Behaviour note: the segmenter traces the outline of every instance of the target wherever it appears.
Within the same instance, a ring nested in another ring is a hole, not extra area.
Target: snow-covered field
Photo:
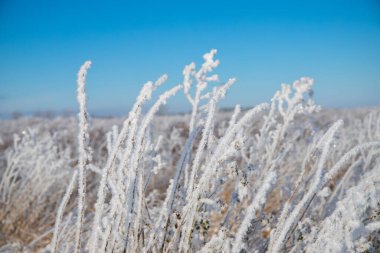
[[[218,104],[235,80],[231,79],[219,87],[213,83],[219,78],[211,73],[220,63],[214,59],[215,50],[204,56],[204,63],[197,69],[193,63],[185,67],[183,83],[168,90],[146,112],[142,110],[144,103],[151,99],[152,92],[166,80],[166,76],[144,85],[134,107],[125,118],[101,119],[89,117],[86,110],[85,81],[90,62],[84,64],[78,74],[79,117],[35,118],[24,118],[0,121],[0,252],[252,252],[379,252],[380,241],[380,108],[340,110],[320,109],[312,100],[312,78],[302,78],[291,85],[282,85],[271,101],[247,110],[241,110],[239,106],[229,112],[218,112]],[[157,110],[177,92],[184,92],[193,109],[189,115],[156,116]]]

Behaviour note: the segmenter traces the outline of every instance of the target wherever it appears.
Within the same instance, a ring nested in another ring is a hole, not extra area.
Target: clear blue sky
[[[283,82],[289,83],[301,76],[310,76],[316,79],[315,96],[317,102],[325,107],[352,107],[380,105],[380,2],[375,0],[315,1],[173,1],[97,1],[68,0],[62,1],[0,0],[0,114],[7,114],[14,111],[29,112],[40,110],[58,111],[67,109],[76,110],[75,89],[76,73],[81,64],[88,59],[93,61],[88,80],[89,110],[96,114],[114,114],[127,113],[143,83],[152,80],[166,72],[169,76],[168,88],[181,82],[181,73],[184,66],[192,61],[201,64],[203,54],[213,48],[217,49],[221,64],[217,71],[223,81],[230,77],[236,77],[238,81],[230,91],[222,106],[229,106],[239,103],[245,107],[267,101]],[[169,105],[173,112],[187,109],[187,101],[179,94]]]

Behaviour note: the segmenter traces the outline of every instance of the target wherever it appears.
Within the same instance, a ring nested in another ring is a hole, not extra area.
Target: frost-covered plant
[[[238,105],[222,131],[217,124],[217,104],[236,80],[230,79],[224,84],[210,88],[208,83],[220,80],[216,74],[209,75],[220,63],[214,59],[217,50],[212,50],[203,56],[205,61],[197,71],[195,63],[185,66],[183,83],[162,94],[144,116],[141,108],[151,97],[153,91],[167,79],[166,74],[155,82],[146,83],[138,96],[135,104],[120,130],[115,126],[107,135],[107,160],[102,169],[90,164],[85,147],[87,120],[85,108],[84,80],[78,77],[78,100],[80,104],[79,165],[79,200],[75,249],[80,250],[80,240],[87,241],[86,250],[93,252],[187,252],[191,251],[212,252],[239,252],[251,243],[247,236],[257,238],[257,225],[252,228],[252,224],[264,220],[270,209],[273,214],[280,213],[278,217],[267,222],[272,228],[270,240],[258,237],[255,249],[260,251],[281,252],[293,237],[298,224],[302,224],[314,199],[326,196],[326,184],[337,176],[338,172],[361,150],[377,146],[378,142],[369,142],[356,147],[344,155],[332,166],[328,158],[337,131],[344,123],[339,119],[324,135],[314,134],[310,123],[298,129],[293,126],[298,117],[304,117],[320,110],[312,101],[313,78],[302,78],[294,82],[292,87],[283,83],[281,90],[273,97],[271,105],[261,104],[243,113]],[[157,191],[146,192],[153,176],[157,177],[165,163],[158,152],[162,136],[154,143],[153,136],[149,131],[155,115],[163,104],[182,88],[192,107],[186,140],[183,144],[165,194],[161,201],[157,200]],[[95,171],[100,177],[94,213],[86,219],[86,227],[93,228],[84,234],[80,233],[84,213],[85,173],[87,169]],[[62,211],[68,200],[76,174],[74,174],[59,212],[52,246],[54,251],[60,248],[59,243],[69,250],[72,237],[60,239],[60,223],[63,219]],[[267,208],[273,187],[286,198],[279,201],[278,207]],[[264,113],[264,119],[256,129],[256,133],[250,133],[250,125]],[[209,232],[211,218],[219,213],[222,217],[218,223],[212,224],[216,234]],[[372,129],[373,121],[371,117],[368,121],[368,137],[373,139]],[[221,197],[225,191],[232,191],[230,199],[223,201]],[[294,144],[300,140],[307,149],[301,150]],[[370,169],[375,151],[365,165]],[[296,160],[287,159],[289,155],[297,151]],[[79,77],[85,77],[86,63],[80,72]],[[275,180],[285,173],[289,179]],[[307,190],[301,193],[300,188],[307,184]],[[285,166],[296,166],[292,170]],[[232,220],[240,222],[231,225]],[[376,222],[370,228],[377,228]],[[302,244],[290,246],[297,248]]]
[[[22,243],[30,243],[40,235],[49,230],[54,222],[54,218],[51,214],[55,212],[55,209],[64,191],[68,176],[69,149],[60,149],[56,144],[58,136],[47,133],[39,133],[35,130],[31,129],[27,129],[22,132],[22,135],[14,135],[14,143],[12,147],[5,152],[5,167],[1,175],[0,182],[0,234],[5,238],[0,240],[13,241],[22,238]]]
[[[367,172],[357,186],[355,186],[348,190],[346,196],[338,202],[334,211],[330,216],[323,220],[321,226],[312,228],[312,232],[309,236],[310,243],[305,246],[308,252],[371,252],[375,252],[376,247],[368,238],[372,233],[380,230],[379,223],[379,218],[371,219],[367,218],[369,210],[376,210],[380,202],[380,180],[379,165],[372,170]]]
[[[87,61],[81,68],[78,74],[77,82],[78,86],[77,97],[80,109],[79,115],[79,125],[78,144],[79,154],[78,165],[79,169],[78,188],[78,213],[77,224],[76,239],[75,252],[80,252],[81,246],[81,240],[82,228],[85,210],[86,192],[86,163],[91,162],[91,155],[87,147],[88,140],[89,136],[88,129],[88,114],[86,105],[86,101],[85,84],[87,72],[91,65],[91,61]]]
[[[84,64],[78,74],[78,86],[79,118],[24,120],[0,122],[7,127],[0,128],[0,149],[5,142],[5,155],[0,153],[0,165],[5,168],[0,171],[1,222],[15,228],[19,223],[8,214],[15,214],[20,201],[36,208],[41,226],[36,235],[25,241],[15,239],[16,244],[8,243],[2,247],[0,233],[0,251],[19,248],[32,251],[40,241],[42,246],[51,243],[43,249],[50,252],[283,252],[318,252],[373,251],[380,245],[378,184],[380,155],[380,113],[378,109],[341,111],[321,110],[313,101],[313,78],[302,77],[291,85],[283,84],[273,97],[270,104],[263,103],[245,111],[238,104],[232,112],[218,111],[218,104],[236,80],[232,78],[220,84],[218,75],[213,73],[219,63],[215,49],[203,56],[204,62],[198,67],[193,62],[184,68],[182,82],[158,96],[149,109],[144,109],[158,87],[166,82],[168,76],[164,75],[155,82],[147,82],[141,90],[132,109],[125,119],[92,119],[90,123],[86,107],[85,81],[90,62]],[[157,115],[163,105],[181,89],[192,107],[189,115]],[[13,150],[8,147],[11,132],[3,129],[23,130],[22,125],[32,126],[42,133],[32,142],[26,137],[16,138]],[[32,217],[26,216],[21,220],[34,222]],[[37,159],[46,152],[45,160]],[[21,208],[27,214],[29,208]],[[31,185],[25,189],[20,185]]]

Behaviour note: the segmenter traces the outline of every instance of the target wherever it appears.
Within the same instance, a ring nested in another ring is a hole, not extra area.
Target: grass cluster
[[[237,105],[232,112],[218,112],[218,105],[236,80],[232,78],[223,83],[214,72],[220,62],[215,59],[216,49],[203,55],[204,61],[198,69],[194,62],[185,67],[181,83],[162,93],[149,109],[143,110],[157,88],[166,83],[167,75],[144,85],[126,119],[91,120],[87,111],[86,78],[91,62],[86,62],[78,72],[77,89],[79,108],[78,118],[37,119],[33,118],[0,122],[4,129],[0,141],[0,252],[193,252],[376,252],[380,244],[380,109],[340,111],[323,110],[313,102],[313,79],[304,77],[290,85],[284,83],[269,102],[244,111]],[[192,108],[190,115],[176,116],[157,115],[161,107],[178,92],[183,92]]]

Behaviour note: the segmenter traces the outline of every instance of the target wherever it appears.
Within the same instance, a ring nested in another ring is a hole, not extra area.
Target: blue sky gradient
[[[245,107],[269,100],[282,82],[290,83],[302,76],[312,76],[316,81],[314,89],[316,102],[325,107],[354,107],[375,106],[380,104],[380,2],[374,0],[352,1],[239,1],[84,1],[80,0],[50,1],[2,0],[0,6],[0,114],[5,115],[18,111],[26,113],[41,110],[61,111],[66,110],[76,110],[76,74],[81,64],[89,59],[94,62],[89,74],[87,86],[90,112],[96,115],[114,115],[127,114],[142,84],[149,80],[154,80],[165,72],[170,76],[165,88],[181,83],[183,66],[193,61],[200,65],[203,54],[213,48],[217,49],[221,64],[217,71],[223,81],[232,76],[238,80],[220,106],[232,106],[238,103]],[[187,110],[189,106],[181,93],[168,104],[169,109],[174,112]]]

